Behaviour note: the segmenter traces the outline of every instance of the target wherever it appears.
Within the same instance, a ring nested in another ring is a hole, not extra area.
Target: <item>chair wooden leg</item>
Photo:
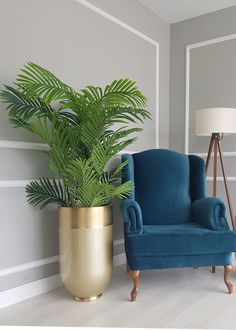
[[[212,273],[215,273],[216,271],[216,267],[214,266],[212,266]]]
[[[139,271],[134,271],[130,270],[130,274],[132,281],[133,279],[134,286],[132,291],[131,292],[131,302],[137,301],[136,300],[138,294],[139,286]]]
[[[228,289],[228,293],[231,294],[233,293],[233,284],[230,282],[229,277],[229,276],[233,269],[233,266],[231,265],[226,265],[228,266],[224,266],[224,281]]]

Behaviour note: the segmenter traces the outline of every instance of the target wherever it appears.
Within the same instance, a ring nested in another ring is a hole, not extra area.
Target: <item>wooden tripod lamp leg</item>
[[[218,149],[219,151],[221,166],[224,179],[224,183],[227,199],[229,210],[232,226],[232,227],[235,232],[235,217],[233,208],[232,203],[232,201],[230,193],[228,186],[228,182],[223,159],[222,151],[220,141],[218,138],[217,143]]]
[[[206,177],[208,172],[209,166],[209,165],[211,157],[212,151],[214,140],[214,132],[211,137],[210,143],[209,146],[207,158],[206,163]]]
[[[213,196],[216,196],[217,175],[217,139],[218,135],[216,133],[212,133],[212,134],[209,146],[207,158],[206,163],[206,177],[207,175],[211,158],[212,150],[213,148],[214,154],[214,159],[213,176]],[[215,273],[215,266],[213,266],[212,269],[212,273]]]
[[[217,181],[217,153],[218,149],[217,151],[218,144],[217,146],[218,138],[217,140],[218,136],[219,135],[215,134],[214,141],[214,156],[213,173],[213,194],[212,192],[213,197],[216,197]]]

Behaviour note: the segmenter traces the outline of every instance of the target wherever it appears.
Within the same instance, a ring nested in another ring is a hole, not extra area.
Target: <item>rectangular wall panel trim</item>
[[[186,66],[185,89],[185,145],[184,149],[186,154],[192,154],[189,150],[189,125],[190,103],[190,68],[191,54],[191,50],[194,49],[210,45],[216,44],[222,42],[231,40],[236,39],[236,33],[228,35],[226,35],[221,37],[215,38],[200,42],[192,44],[187,45],[186,48]],[[236,151],[231,151],[233,152],[223,152],[223,156],[229,157],[233,157],[236,156]],[[207,153],[192,153],[202,157],[207,157]],[[232,181],[232,182],[236,181],[236,177],[228,177],[228,181]],[[218,176],[217,181],[222,182],[223,178]],[[208,177],[207,180],[212,182],[212,178]]]
[[[159,61],[160,63],[159,56],[159,43],[155,40],[146,35],[129,25],[108,13],[104,11],[92,4],[85,0],[75,0],[75,1],[89,9],[109,20],[115,24],[119,26],[140,38],[146,41],[151,44],[155,47],[156,55],[156,69],[155,67],[156,73],[156,128],[156,146],[158,149],[159,145],[159,118],[160,120],[159,111]]]
[[[30,269],[40,267],[49,264],[54,263],[59,261],[59,257],[57,254],[56,256],[52,256],[47,258],[42,258],[44,259],[37,260],[23,264],[12,267],[7,268],[3,269],[0,269],[0,278],[3,277],[20,272]]]
[[[17,141],[4,140],[0,140],[0,148],[6,148],[21,149],[38,150],[49,150],[49,148],[46,144],[40,143],[31,142]]]
[[[41,143],[30,142],[18,141],[4,140],[0,140],[0,148],[14,149],[37,150],[49,150],[49,149],[48,145]],[[128,151],[122,151],[117,154],[120,155],[121,155],[125,153],[134,153],[138,151],[130,151],[126,150]]]
[[[236,177],[227,177],[227,181],[232,182],[236,182]],[[222,182],[224,182],[224,178],[222,177],[217,177],[217,181]],[[213,177],[208,177],[207,176],[206,181],[213,181]]]
[[[218,43],[231,40],[236,39],[236,33],[234,34],[226,35],[221,37],[208,40],[192,44],[187,45],[186,48],[186,67],[185,88],[185,149],[184,147],[186,155],[187,154],[191,153],[189,150],[189,124],[190,102],[190,68],[191,54],[191,50],[194,49]],[[229,156],[234,156],[236,155],[236,151],[234,151],[225,153],[223,154]]]
[[[0,269],[0,278],[3,277],[20,272],[30,269],[40,267],[49,264],[54,263],[59,261],[59,257],[60,256],[57,255],[53,256],[29,262],[15,266],[2,269]],[[113,240],[113,246],[123,245],[124,243],[124,239]],[[116,256],[112,256],[116,259],[118,257]]]
[[[223,156],[226,157],[234,157],[236,156],[236,152],[222,152]],[[193,153],[196,155],[200,157],[206,158],[207,157],[207,153]],[[219,153],[217,153],[217,157],[219,157]]]

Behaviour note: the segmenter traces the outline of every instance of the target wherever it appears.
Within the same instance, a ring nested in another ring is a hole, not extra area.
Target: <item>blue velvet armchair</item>
[[[236,250],[236,233],[230,230],[225,215],[225,205],[219,198],[205,197],[205,164],[203,159],[194,155],[186,155],[163,149],[154,149],[134,154],[124,154],[121,159],[127,162],[122,177],[123,182],[130,180],[134,183],[134,188],[129,197],[121,202],[121,209],[124,220],[125,249],[129,271],[134,283],[134,287],[131,293],[131,301],[136,300],[139,287],[139,271],[149,269],[218,266],[224,266],[224,280],[229,293],[233,293],[233,286],[229,279],[229,274],[232,270],[232,252]]]

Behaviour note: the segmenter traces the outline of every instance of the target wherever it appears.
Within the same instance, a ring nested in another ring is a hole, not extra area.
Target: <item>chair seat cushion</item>
[[[212,231],[196,223],[191,222],[189,223],[174,225],[163,225],[143,226],[143,235],[135,235],[126,237],[126,252],[131,256],[142,256],[189,255],[219,253],[228,253],[236,251],[236,233],[232,231]]]

